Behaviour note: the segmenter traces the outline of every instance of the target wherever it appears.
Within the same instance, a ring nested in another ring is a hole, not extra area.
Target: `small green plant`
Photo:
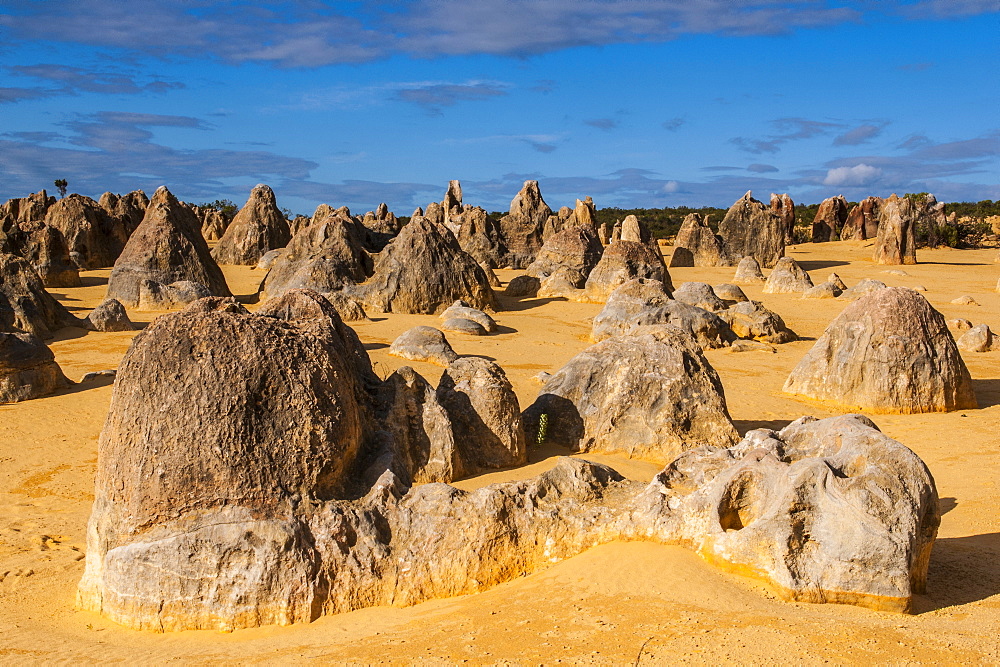
[[[546,441],[548,426],[548,413],[542,413],[539,419],[537,438],[537,444],[541,445]]]
[[[67,192],[68,182],[66,179],[55,179],[54,184],[57,188],[60,194],[60,197],[65,197]]]

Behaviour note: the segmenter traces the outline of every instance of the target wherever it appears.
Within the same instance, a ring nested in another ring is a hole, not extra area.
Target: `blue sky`
[[[166,185],[187,202],[229,198],[241,204],[256,182],[271,184],[281,206],[307,215],[321,202],[363,213],[383,201],[401,215],[442,197],[449,179],[461,179],[467,203],[505,210],[525,179],[539,179],[544,198],[554,209],[590,194],[598,207],[727,206],[749,189],[765,200],[770,192],[789,192],[797,202],[810,203],[841,193],[850,198],[930,190],[946,201],[1000,199],[1000,0],[831,1],[711,0],[562,0],[226,3],[200,1],[6,0],[0,7],[0,200],[24,195],[66,177],[72,190],[90,196]]]

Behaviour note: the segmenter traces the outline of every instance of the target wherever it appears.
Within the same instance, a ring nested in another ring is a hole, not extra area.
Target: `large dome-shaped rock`
[[[544,224],[553,213],[542,198],[537,181],[529,179],[511,202],[509,213],[500,219],[499,224],[504,244],[509,252],[505,262],[510,268],[521,269],[527,267],[535,258],[543,243],[542,235]]]
[[[28,333],[8,333],[0,332],[0,403],[13,403],[46,395],[70,384],[55,361],[52,351],[37,337]]]
[[[88,529],[87,561],[78,596],[80,606],[139,628],[209,627],[223,617],[231,624],[250,625],[308,620],[314,616],[309,591],[318,563],[304,554],[305,527],[291,518],[298,507],[340,497],[362,438],[362,412],[355,389],[358,379],[352,360],[343,358],[344,341],[337,338],[337,314],[327,305],[310,314],[297,312],[293,302],[269,315],[251,315],[230,300],[206,299],[179,313],[159,317],[135,338],[119,367],[109,413],[99,441],[95,499]],[[282,320],[282,313],[300,318]]]
[[[267,298],[295,288],[305,288],[324,293],[340,290],[345,286],[364,282],[371,267],[371,258],[359,244],[343,220],[336,216],[329,216],[323,221],[300,230],[292,239],[288,246],[275,257],[261,286],[262,297]]]
[[[873,239],[877,237],[882,200],[877,197],[867,197],[852,208],[849,212],[840,235],[841,240],[860,240]]]
[[[702,282],[691,281],[683,283],[673,290],[672,299],[713,312],[719,312],[726,309],[726,304],[715,292],[711,285]]]
[[[216,246],[212,251],[213,258],[221,264],[230,264],[252,266],[256,265],[263,254],[272,249],[284,247],[290,241],[290,231],[287,220],[277,206],[273,191],[266,185],[258,184],[252,190],[246,203],[235,216]]]
[[[541,279],[553,275],[560,268],[564,267],[577,272],[585,278],[600,262],[604,249],[595,230],[589,226],[572,226],[550,236],[539,251],[534,262],[527,267],[526,273]]]
[[[537,433],[543,415],[547,415],[547,439],[581,452],[613,452],[667,463],[686,449],[702,446],[728,447],[738,440],[737,432],[729,418],[721,381],[692,337],[677,327],[662,325],[643,328],[641,333],[609,338],[580,352],[545,383],[536,400],[524,413],[526,433]]]
[[[811,235],[812,242],[826,242],[837,239],[840,235],[842,228],[847,220],[848,214],[848,203],[843,194],[823,200],[820,204],[812,224]]]
[[[618,240],[606,247],[600,261],[588,275],[585,287],[590,298],[596,301],[603,301],[618,287],[631,280],[639,278],[655,280],[664,283],[667,290],[672,292],[673,288],[662,255],[654,245],[633,241]]]
[[[777,263],[768,278],[763,289],[763,293],[801,293],[813,287],[811,277],[795,260],[789,257],[783,257]]]
[[[46,225],[58,230],[64,237],[71,259],[81,270],[112,266],[120,255],[132,231],[124,222],[116,218],[112,218],[104,208],[90,198],[77,194],[71,194],[50,207],[46,216]]]
[[[878,230],[873,259],[876,264],[893,265],[916,264],[916,221],[917,213],[912,201],[907,198],[899,198],[894,194],[883,202],[879,217]]]
[[[78,326],[82,323],[45,290],[41,280],[29,262],[23,258],[8,254],[0,253],[0,331],[29,333],[43,339],[52,337],[55,331],[67,326]]]
[[[144,279],[168,285],[180,281],[190,281],[203,285],[215,296],[229,296],[230,292],[222,272],[211,255],[208,246],[201,234],[199,221],[192,211],[177,200],[166,188],[161,186],[153,196],[142,222],[128,240],[111,273],[108,285],[107,298],[116,298],[127,307],[136,307],[139,301],[140,285]]]
[[[772,213],[781,219],[785,237],[785,246],[794,244],[795,207],[794,203],[788,194],[779,194],[772,193],[770,197],[770,206]]]
[[[21,253],[33,266],[46,287],[77,287],[81,285],[79,270],[71,260],[69,251],[62,233],[47,225],[43,225],[26,235]]]
[[[785,223],[782,217],[772,211],[770,207],[753,198],[749,190],[745,195],[731,206],[719,226],[718,234],[723,244],[722,265],[735,266],[746,256],[754,257],[760,265],[766,268],[773,267],[784,254],[785,244]]]
[[[438,314],[457,300],[463,300],[473,308],[497,310],[498,304],[488,278],[475,259],[462,250],[454,236],[447,228],[423,218],[412,219],[381,254],[369,281],[352,289],[350,293],[378,312]]]
[[[698,267],[719,266],[722,253],[721,242],[709,226],[707,220],[697,213],[692,213],[686,216],[678,232],[669,264],[670,267]]]
[[[829,326],[813,347],[791,372],[782,389],[788,393],[883,413],[921,413],[973,408],[977,406],[970,375],[944,319],[918,292],[904,288],[883,288],[870,293],[849,305]]]

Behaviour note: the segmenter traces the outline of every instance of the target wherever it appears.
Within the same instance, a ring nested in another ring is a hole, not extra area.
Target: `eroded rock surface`
[[[11,254],[0,253],[0,332],[28,333],[43,339],[51,338],[55,331],[67,326],[78,326],[82,323],[67,310],[64,306],[48,293],[31,264],[23,258]]]
[[[722,252],[721,242],[709,226],[707,221],[699,213],[692,213],[686,216],[678,232],[669,265],[673,267],[718,266],[721,260]]]
[[[547,381],[534,403],[524,413],[526,432],[535,434],[543,414],[548,415],[548,439],[581,452],[618,452],[628,456],[668,462],[689,447],[705,445],[726,447],[739,439],[727,412],[721,381],[692,336],[673,325],[655,325],[630,334],[609,338],[582,351]]]
[[[784,254],[786,227],[783,217],[761,202],[752,198],[749,190],[745,195],[731,206],[720,224],[718,233],[723,243],[723,255],[721,264],[731,266],[738,264],[744,257],[751,256],[763,267],[771,269]]]
[[[102,332],[131,331],[135,329],[123,305],[115,299],[106,299],[89,314],[85,322],[86,327],[92,330]]]
[[[917,213],[912,201],[907,198],[899,198],[894,194],[883,201],[879,217],[878,230],[874,253],[874,262],[878,264],[893,265],[916,264],[916,221]]]
[[[50,394],[70,384],[58,365],[51,350],[37,336],[27,333],[8,333],[0,332],[0,403],[10,403],[22,401]]]
[[[867,294],[848,306],[829,326],[813,347],[791,372],[783,386],[785,392],[877,412],[914,413],[949,411],[977,407],[970,375],[944,319],[918,292],[904,288],[882,288]]]
[[[389,349],[389,354],[412,360],[423,361],[442,366],[447,366],[458,357],[442,332],[434,327],[424,326],[417,326],[408,330],[395,339]]]
[[[585,288],[590,298],[601,303],[616,289],[632,279],[651,279],[663,283],[668,290],[672,291],[673,287],[662,255],[654,245],[635,241],[617,240],[606,247],[600,261],[587,277]]]
[[[191,209],[181,203],[164,187],[159,187],[155,193],[138,228],[133,232],[116,262],[109,278],[107,297],[117,299],[127,307],[137,307],[139,300],[140,285],[144,279],[166,284],[182,281],[192,281],[205,286],[215,296],[231,296],[222,271],[212,257],[207,244],[201,234],[199,221]]]
[[[139,528],[135,536],[101,553],[99,577],[90,564],[99,559],[88,550],[88,570],[80,587],[80,604],[136,629],[234,629],[272,623],[287,624],[376,605],[408,606],[432,598],[475,593],[617,539],[688,545],[716,565],[763,579],[785,600],[855,604],[888,611],[908,611],[913,595],[925,591],[928,562],[941,518],[934,480],[918,457],[857,414],[818,421],[800,420],[779,432],[756,430],[733,448],[687,452],[646,485],[628,481],[607,466],[566,458],[537,478],[492,485],[468,493],[444,484],[427,484],[407,490],[390,472],[383,475],[363,499],[286,504],[287,511],[252,512],[239,505],[227,506],[202,519],[191,509],[161,526]]]
[[[212,251],[213,258],[221,264],[255,266],[263,254],[270,250],[286,246],[291,238],[290,228],[286,219],[277,206],[273,191],[266,185],[258,184],[252,190],[246,203],[237,213]]]
[[[763,293],[801,293],[814,286],[808,273],[793,259],[789,257],[783,257],[777,263],[768,278],[763,289]]]
[[[378,312],[438,314],[459,299],[480,310],[498,310],[498,304],[488,277],[473,257],[462,250],[453,234],[445,227],[425,218],[415,218],[405,225],[399,235],[386,246],[374,268],[374,274],[369,281],[349,292]]]

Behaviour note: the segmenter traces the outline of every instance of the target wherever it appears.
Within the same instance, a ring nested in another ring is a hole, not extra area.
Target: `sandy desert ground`
[[[693,662],[856,663],[999,663],[1000,651],[1000,352],[965,353],[981,408],[945,414],[872,416],[882,430],[920,454],[936,478],[944,515],[931,562],[927,594],[918,598],[915,615],[884,613],[849,606],[784,603],[760,583],[718,570],[683,548],[639,543],[612,543],[477,595],[431,601],[411,608],[374,608],[289,627],[267,627],[226,633],[195,631],[160,634],[126,630],[103,618],[74,608],[75,588],[83,570],[85,527],[90,510],[98,438],[111,396],[110,380],[79,384],[54,396],[0,407],[0,662],[183,662],[187,663],[304,662],[635,663]],[[1000,331],[1000,295],[994,291],[1000,267],[992,262],[997,250],[919,250],[920,265],[901,267],[909,276],[892,275],[870,262],[871,243],[841,242],[795,246],[788,251],[820,282],[834,270],[850,285],[867,276],[898,286],[924,285],[928,300],[949,318],[962,317]],[[804,339],[779,347],[777,353],[711,351],[706,354],[723,379],[731,415],[741,432],[761,426],[779,427],[802,415],[830,416],[842,410],[780,394],[785,376],[847,303],[841,300],[804,300],[795,295],[762,295],[759,287],[743,288],[778,314]],[[457,353],[492,357],[507,371],[524,408],[532,402],[540,386],[530,378],[542,370],[553,372],[589,343],[590,320],[602,306],[544,299],[504,300],[509,309],[497,315],[501,333],[483,338],[448,334]],[[63,329],[51,344],[63,371],[74,381],[90,371],[115,368],[135,334]],[[387,356],[388,344],[413,325],[438,323],[434,316],[374,315],[372,321],[354,324],[381,376],[409,364],[436,384],[442,368]],[[103,298],[109,270],[86,272],[84,287],[50,290],[76,314],[85,314]],[[536,474],[567,452],[549,446],[533,451],[529,466],[466,479],[456,485],[466,489]],[[714,284],[730,280],[733,268],[672,268],[674,285],[693,279]],[[643,461],[588,455],[634,479],[649,480],[659,467]],[[234,294],[254,294],[263,272],[243,267],[224,267]],[[952,298],[971,294],[982,306],[951,305]],[[140,325],[157,314],[129,313]],[[518,273],[499,271],[504,282]]]

